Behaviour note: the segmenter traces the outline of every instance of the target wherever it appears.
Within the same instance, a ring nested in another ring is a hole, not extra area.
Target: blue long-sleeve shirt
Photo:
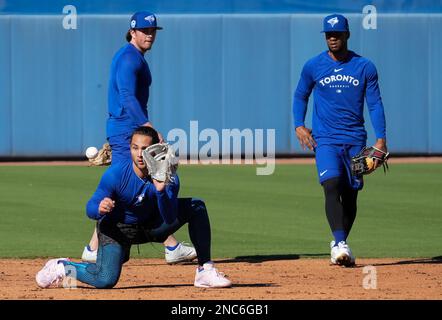
[[[107,122],[107,137],[111,137],[132,132],[133,130],[149,121],[147,108],[147,104],[149,97],[149,90],[152,80],[149,67],[142,53],[129,42],[114,55],[111,66],[108,93],[108,112],[109,116]]]
[[[178,202],[177,198],[179,190],[179,177],[175,175],[173,182],[167,185],[163,192],[158,192],[152,182],[148,179],[144,180],[137,176],[133,169],[133,163],[130,158],[126,161],[113,165],[104,173],[96,190],[86,205],[86,211],[89,218],[97,220],[105,216],[116,221],[131,224],[142,223],[146,221],[157,221],[159,216],[166,224],[171,224],[176,220],[178,212]],[[101,216],[98,210],[100,202],[106,197],[115,201],[115,207],[111,212]]]
[[[351,51],[346,61],[334,61],[325,51],[306,62],[303,68],[300,79],[294,94],[293,107],[294,127],[303,126],[305,119],[309,97],[314,90],[314,101],[312,125],[312,135],[318,144],[366,144],[367,135],[364,125],[363,109],[365,97],[374,131],[377,139],[386,137],[386,127],[384,111],[379,88],[377,71],[373,63]]]

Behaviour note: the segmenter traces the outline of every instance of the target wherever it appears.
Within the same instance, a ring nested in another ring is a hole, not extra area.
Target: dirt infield
[[[215,300],[250,299],[264,300],[282,299],[286,300],[299,299],[431,299],[442,300],[442,257],[431,259],[359,259],[355,268],[345,268],[329,265],[328,260],[322,259],[313,259],[281,258],[276,256],[262,258],[216,260],[218,268],[233,281],[234,287],[226,289],[201,289],[193,286],[195,264],[168,266],[160,259],[132,259],[124,266],[120,280],[114,289],[98,290],[77,282],[77,289],[54,288],[48,289],[38,289],[34,279],[36,273],[45,263],[47,259],[0,260],[0,299],[80,299],[181,300]]]

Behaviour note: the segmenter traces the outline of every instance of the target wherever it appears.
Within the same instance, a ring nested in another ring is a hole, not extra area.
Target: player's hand
[[[374,147],[383,151],[383,152],[387,152],[387,150],[386,139],[377,139],[375,144]],[[376,168],[382,165],[376,158],[374,164],[375,164],[375,168]]]
[[[311,134],[312,130],[303,126],[300,126],[295,128],[296,135],[300,143],[300,144],[304,151],[307,148],[313,151],[313,150],[317,145]]]
[[[160,192],[164,191],[166,185],[165,182],[160,182],[152,178],[152,181],[157,191]]]
[[[114,208],[115,206],[115,201],[107,197],[106,197],[100,202],[99,207],[99,213],[102,215],[110,213]]]

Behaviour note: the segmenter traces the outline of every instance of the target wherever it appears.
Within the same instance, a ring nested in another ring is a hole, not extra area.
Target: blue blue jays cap
[[[137,12],[131,17],[130,24],[130,28],[133,29],[154,28],[160,30],[164,28],[157,26],[157,20],[156,16],[152,13],[145,11],[140,11],[142,12]]]
[[[322,32],[345,32],[349,31],[349,28],[348,21],[343,15],[337,14],[331,14],[333,15],[326,16],[323,21],[323,28]]]

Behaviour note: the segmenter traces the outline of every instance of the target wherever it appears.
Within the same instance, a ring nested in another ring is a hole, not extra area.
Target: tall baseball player
[[[77,263],[65,258],[52,259],[36,274],[36,283],[44,289],[58,283],[75,268],[76,279],[97,288],[112,288],[118,283],[123,264],[129,260],[131,245],[149,242],[162,242],[171,234],[187,223],[190,237],[196,249],[199,265],[196,270],[194,283],[195,287],[212,288],[230,287],[232,282],[215,268],[210,256],[211,238],[210,224],[205,204],[202,200],[191,198],[178,198],[180,183],[173,167],[171,150],[161,151],[163,147],[158,145],[159,139],[157,132],[149,126],[143,126],[135,130],[130,141],[131,159],[123,159],[119,164],[114,164],[104,173],[95,193],[87,203],[86,210],[89,217],[98,221],[97,226],[99,241],[97,263]],[[161,148],[159,152],[147,148],[151,146]]]
[[[385,115],[378,84],[377,70],[372,62],[347,49],[347,43],[350,36],[348,20],[340,14],[332,14],[323,19],[323,29],[328,49],[307,61],[303,68],[294,96],[293,106],[294,122],[297,137],[302,147],[314,151],[319,181],[323,188],[325,197],[325,211],[334,239],[331,243],[331,263],[346,266],[355,265],[355,259],[348,245],[347,240],[356,216],[358,191],[364,187],[362,178],[351,174],[351,158],[360,152],[366,144],[367,134],[364,125],[363,111],[365,98],[376,137],[375,147],[385,152],[387,152]],[[312,129],[306,128],[304,123],[309,97],[313,89],[314,99]]]
[[[118,164],[126,159],[130,159],[129,141],[133,130],[140,126],[153,126],[148,117],[147,104],[149,97],[149,90],[152,80],[149,67],[144,57],[145,53],[151,49],[156,37],[156,31],[163,29],[158,26],[156,17],[153,13],[142,11],[134,14],[130,20],[130,28],[126,35],[127,44],[114,55],[111,66],[108,94],[108,109],[109,117],[107,121],[107,136],[112,152],[112,165]],[[186,261],[190,261],[196,258],[196,252],[194,248],[178,242],[172,234],[164,241],[166,262],[171,264]],[[96,262],[98,242],[97,234],[95,230],[88,246],[84,248],[82,256],[83,261]]]

